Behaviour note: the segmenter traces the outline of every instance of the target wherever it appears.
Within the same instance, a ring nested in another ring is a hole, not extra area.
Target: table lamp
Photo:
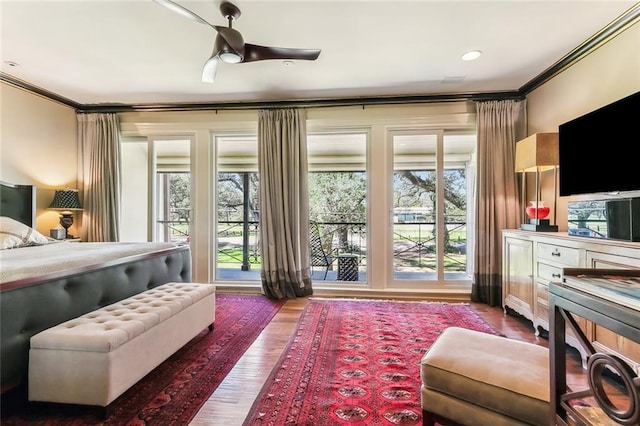
[[[73,225],[73,211],[82,210],[79,198],[79,191],[76,189],[71,189],[67,188],[62,190],[56,190],[53,200],[48,209],[56,210],[60,210],[60,224],[65,230],[65,239],[74,238],[73,236],[68,233],[68,228]]]
[[[525,213],[530,222],[521,224],[521,229],[532,231],[557,232],[559,227],[555,224],[556,210],[557,176],[558,154],[558,133],[536,133],[516,143],[515,172],[523,172],[522,187],[522,194],[526,196],[526,172],[535,172],[535,198],[525,209]],[[540,174],[551,169],[554,173],[554,207],[554,225],[546,217],[550,214],[550,207],[545,205],[540,196]]]

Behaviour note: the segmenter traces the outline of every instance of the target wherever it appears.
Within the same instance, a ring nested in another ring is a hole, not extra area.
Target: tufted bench
[[[423,425],[432,426],[437,422],[445,425],[458,424],[483,426],[548,425],[550,413],[550,399],[549,352],[547,348],[530,343],[456,327],[449,327],[441,334],[423,357],[421,364],[421,403],[423,411]]]
[[[65,403],[105,407],[125,391],[208,326],[212,330],[215,313],[215,286],[210,284],[184,283],[167,283],[45,330],[31,337],[29,354],[28,391],[30,401]]]

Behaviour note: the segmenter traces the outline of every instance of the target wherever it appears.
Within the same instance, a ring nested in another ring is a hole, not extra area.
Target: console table
[[[635,372],[619,356],[596,351],[588,338],[584,334],[572,315],[577,315],[608,329],[635,342],[640,342],[640,297],[637,293],[640,288],[640,270],[603,270],[566,268],[562,282],[549,282],[550,334],[549,338],[551,387],[551,415],[550,424],[569,425],[569,416],[579,424],[590,424],[579,411],[569,403],[573,400],[593,396],[606,414],[620,424],[635,425],[640,423],[640,402],[638,397],[640,382]],[[589,390],[567,391],[566,374],[566,344],[565,340],[566,324],[570,327],[588,353]],[[618,407],[609,401],[601,384],[601,376],[605,369],[613,369],[621,378],[630,402],[623,407]],[[618,292],[614,291],[615,285],[630,283],[632,291],[619,287],[625,291]],[[612,286],[607,285],[607,280],[611,280]]]

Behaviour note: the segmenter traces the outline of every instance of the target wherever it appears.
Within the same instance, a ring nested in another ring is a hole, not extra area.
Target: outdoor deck
[[[247,271],[243,271],[239,268],[219,268],[217,280],[224,281],[260,281],[260,269],[254,269]],[[337,270],[329,270],[325,279],[324,276],[324,270],[314,269],[312,275],[313,282],[335,282],[347,284],[351,282],[366,282],[366,272],[358,272],[358,281],[341,281],[337,280]],[[436,280],[436,273],[410,272],[396,272],[395,278],[401,280]],[[467,274],[461,273],[447,273],[446,278],[453,280],[462,280],[471,278]]]

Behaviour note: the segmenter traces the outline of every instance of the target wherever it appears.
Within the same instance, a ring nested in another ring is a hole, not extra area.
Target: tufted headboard
[[[0,216],[6,216],[19,221],[32,228],[35,223],[36,191],[36,187],[32,185],[20,185],[12,184],[0,181]]]

